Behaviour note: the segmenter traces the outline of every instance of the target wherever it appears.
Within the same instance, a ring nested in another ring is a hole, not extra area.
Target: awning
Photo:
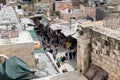
[[[43,14],[35,14],[34,17],[39,17],[43,16]]]
[[[76,33],[70,36],[74,38],[77,39],[78,39],[79,35],[79,33]]]
[[[67,37],[71,35],[75,34],[76,31],[75,31],[68,29],[64,29],[60,32],[62,33]]]
[[[23,10],[22,9],[18,9],[16,6],[16,11],[18,15],[24,15]]]
[[[71,25],[71,29],[70,26],[66,27],[63,27],[62,31],[60,32],[62,33],[67,37],[71,35],[75,34],[78,26],[78,23],[75,23]]]
[[[21,23],[26,24],[28,24],[35,25],[35,24],[32,19],[26,18],[21,18],[20,21],[21,19]]]
[[[39,3],[35,3],[34,6],[41,6],[42,2],[37,2]]]
[[[33,26],[30,26],[26,27],[26,30],[34,30],[34,27]]]
[[[49,24],[49,20],[45,18],[39,21],[39,22],[45,26],[47,26]]]
[[[0,72],[1,76],[0,74],[0,80],[29,80],[34,78],[34,72],[30,70],[28,66],[25,62],[18,58],[14,56],[15,57],[12,57],[8,59],[7,58],[3,64],[0,64]]]
[[[57,24],[53,24],[49,27],[53,30],[58,30],[62,29],[61,25]]]

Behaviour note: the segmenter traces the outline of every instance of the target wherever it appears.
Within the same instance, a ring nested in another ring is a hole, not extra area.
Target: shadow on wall
[[[91,64],[90,68],[86,71],[84,75],[86,75],[84,76],[88,78],[88,80],[107,80],[108,74],[106,71],[99,67],[93,64]]]
[[[99,21],[97,20],[102,20],[106,17],[106,13],[104,11],[100,9],[96,9],[96,20]]]

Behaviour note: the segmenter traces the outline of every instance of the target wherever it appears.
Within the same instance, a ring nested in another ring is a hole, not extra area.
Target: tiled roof
[[[70,8],[68,6],[64,4],[65,5],[63,5],[59,7],[61,10],[66,10],[64,9]]]

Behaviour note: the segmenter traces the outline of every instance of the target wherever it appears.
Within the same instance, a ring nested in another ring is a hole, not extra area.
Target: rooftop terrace
[[[106,26],[104,22],[106,21],[103,20],[101,21],[88,22],[90,21],[86,22],[81,23],[83,24],[79,24],[81,27],[86,28],[88,27],[95,31],[100,33],[104,35],[106,35],[112,38],[114,38],[118,40],[120,40],[120,32],[115,29],[114,29],[110,28],[107,24]],[[111,26],[114,28],[116,27],[115,25],[117,24],[116,21],[114,26],[111,22]],[[109,24],[110,26],[110,23]],[[117,29],[118,29],[119,28],[117,28]]]

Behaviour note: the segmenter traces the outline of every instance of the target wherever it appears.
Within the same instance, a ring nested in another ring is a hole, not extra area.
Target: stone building
[[[6,4],[6,0],[0,0],[0,3]]]
[[[108,77],[107,80],[119,80],[120,78],[120,42],[119,44],[120,40],[120,32],[117,31],[104,26],[103,27],[104,21],[98,21],[96,22],[90,22],[83,24],[81,24],[79,25],[83,28],[82,29],[79,33],[80,33],[80,36],[78,40],[77,57],[77,66],[79,70],[80,68],[80,72],[81,70],[83,74],[88,70],[91,64],[92,64],[96,65],[100,67],[108,73]],[[97,75],[97,73],[93,74],[90,75],[98,76]]]
[[[19,20],[12,6],[4,6],[3,9],[0,10],[0,13],[3,15],[0,15],[0,22],[1,20],[0,25],[0,54],[4,54],[5,56],[10,57],[15,56],[21,59],[27,63],[31,68],[35,67],[35,62],[34,55],[32,54],[34,50],[34,43],[30,34],[28,33],[30,32],[24,31],[23,32],[24,27],[24,25],[23,27],[20,23],[19,25]],[[8,18],[8,16],[4,16],[6,15],[10,15],[9,16],[9,19],[6,18]],[[8,19],[6,20],[3,19]]]
[[[29,33],[25,31],[21,31],[20,33],[19,31],[19,37],[14,38],[10,38],[10,40],[0,39],[0,54],[3,54],[8,57],[12,57],[15,56],[21,59],[26,62],[29,66],[30,68],[34,68],[35,66],[35,61],[33,52],[34,50],[34,44],[32,39]]]
[[[41,2],[44,3],[50,3],[52,1],[50,0],[34,0],[35,3]]]

